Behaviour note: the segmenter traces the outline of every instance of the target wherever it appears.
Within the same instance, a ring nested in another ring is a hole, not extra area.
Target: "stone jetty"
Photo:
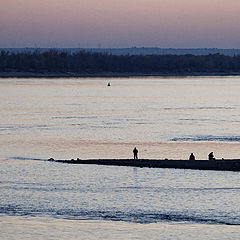
[[[232,171],[240,171],[240,159],[235,159],[213,160],[193,160],[195,161],[187,160],[167,160],[169,159],[164,160],[142,159],[138,160],[128,159],[90,159],[84,160],[80,159],[62,160],[55,160],[52,158],[50,158],[49,161],[72,164],[88,164],[118,166],[142,167],[155,168],[169,168],[188,169],[209,170]]]

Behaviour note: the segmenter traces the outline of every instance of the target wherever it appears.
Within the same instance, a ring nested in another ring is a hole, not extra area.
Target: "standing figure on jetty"
[[[192,152],[189,158],[190,161],[191,159],[191,161],[195,160],[195,157],[193,153]]]
[[[213,152],[211,152],[208,156],[209,160],[215,160]]]
[[[138,159],[138,151],[136,147],[133,149],[134,159]]]

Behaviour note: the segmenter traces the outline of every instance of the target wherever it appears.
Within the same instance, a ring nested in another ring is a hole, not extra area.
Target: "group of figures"
[[[215,158],[213,152],[211,152],[210,154],[209,152],[208,159],[211,160],[215,160]],[[191,153],[189,159],[190,160],[195,160],[195,157],[193,153]]]
[[[134,159],[138,159],[138,150],[135,146],[133,150]],[[215,158],[213,152],[211,152],[210,154],[209,152],[208,159],[211,160],[215,160]],[[193,161],[191,160],[196,160],[194,155],[195,154],[191,153],[189,159],[189,160]]]

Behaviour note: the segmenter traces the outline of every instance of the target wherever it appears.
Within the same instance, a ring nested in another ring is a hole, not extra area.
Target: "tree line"
[[[240,72],[240,55],[234,56],[227,56],[218,54],[197,56],[195,55],[123,55],[119,56],[108,54],[85,52],[72,53],[60,52],[56,50],[51,50],[42,53],[38,52],[28,53],[12,53],[2,50],[0,53],[0,72],[21,72],[44,73],[70,73],[83,74],[106,73],[128,73],[151,74],[184,74],[199,73],[212,74],[217,73],[221,74],[238,73]]]

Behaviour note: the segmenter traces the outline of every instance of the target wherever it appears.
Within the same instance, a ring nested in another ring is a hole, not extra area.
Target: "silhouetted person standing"
[[[191,161],[195,160],[195,157],[193,153],[192,152],[189,158],[190,161],[191,159]]]
[[[213,152],[211,152],[208,156],[209,160],[215,160]]]
[[[136,147],[133,149],[134,159],[138,159],[138,151]]]

